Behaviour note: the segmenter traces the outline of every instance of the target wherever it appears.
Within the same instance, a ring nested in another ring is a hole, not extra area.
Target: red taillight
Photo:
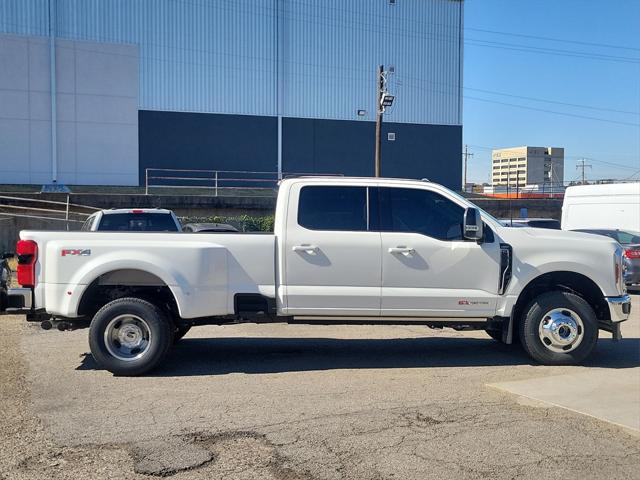
[[[17,274],[17,280],[20,285],[24,287],[34,287],[36,279],[35,267],[36,265],[38,248],[36,242],[31,240],[18,240],[16,247],[16,252],[18,257]]]
[[[629,259],[640,259],[640,249],[626,249],[624,252],[624,256]]]
[[[131,212],[131,213],[136,214],[140,214],[144,213],[144,210],[138,209],[133,209]]]

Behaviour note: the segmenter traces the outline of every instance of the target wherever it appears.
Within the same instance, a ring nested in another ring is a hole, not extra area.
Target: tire
[[[89,341],[91,352],[98,365],[118,376],[134,376],[146,373],[158,366],[162,361],[171,347],[173,339],[172,324],[164,312],[150,302],[137,298],[121,298],[108,303],[97,312],[91,321],[89,333]]]
[[[556,291],[542,294],[534,299],[525,311],[524,316],[519,323],[519,335],[524,350],[535,360],[544,365],[563,365],[578,364],[588,357],[593,350],[598,340],[598,321],[592,308],[583,298],[571,293]]]
[[[191,325],[183,325],[177,327],[173,334],[173,342],[174,344],[179,342],[190,330],[191,329]]]

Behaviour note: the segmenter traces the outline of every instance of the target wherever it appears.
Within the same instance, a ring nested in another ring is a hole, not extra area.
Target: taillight
[[[640,249],[626,249],[624,252],[624,256],[629,259],[640,259]]]
[[[18,240],[16,247],[16,253],[18,258],[17,273],[17,280],[20,285],[24,287],[34,287],[36,282],[36,274],[35,269],[36,265],[38,248],[36,242],[31,240]]]

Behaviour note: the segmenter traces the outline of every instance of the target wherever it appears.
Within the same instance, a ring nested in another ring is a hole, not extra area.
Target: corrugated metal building
[[[390,70],[388,86],[397,101],[385,114],[383,130],[383,176],[428,177],[458,189],[460,182],[463,2],[451,0],[124,0],[0,0],[0,183],[50,183],[52,179],[65,184],[139,184],[146,168],[170,168],[339,173],[372,176],[373,168],[377,66],[382,63]],[[55,38],[55,49],[50,50],[50,39]]]

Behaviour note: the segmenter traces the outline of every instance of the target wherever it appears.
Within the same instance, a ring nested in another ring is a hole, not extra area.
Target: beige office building
[[[492,186],[509,186],[513,188],[521,188],[529,185],[550,186],[562,186],[564,179],[564,149],[555,147],[537,147],[524,146],[492,150]]]

